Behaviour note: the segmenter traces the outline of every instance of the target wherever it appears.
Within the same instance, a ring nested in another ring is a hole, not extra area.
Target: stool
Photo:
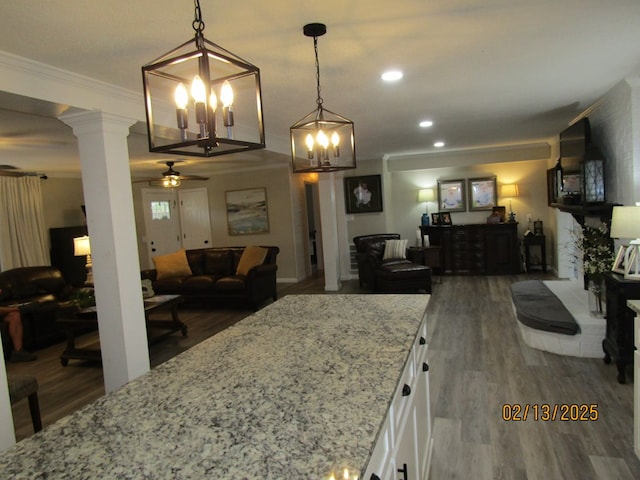
[[[11,405],[27,397],[33,425],[34,431],[38,432],[42,430],[42,426],[38,398],[38,384],[35,376],[29,375],[7,374]]]

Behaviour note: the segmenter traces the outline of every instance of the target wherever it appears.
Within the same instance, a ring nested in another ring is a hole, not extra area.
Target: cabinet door
[[[415,407],[417,424],[416,439],[419,475],[417,478],[427,478],[430,454],[429,450],[431,445],[431,429],[430,406],[428,372],[428,365],[425,357],[422,363],[425,368],[421,368],[417,375]]]
[[[412,393],[414,399],[410,406],[398,433],[398,440],[392,455],[392,460],[393,472],[395,472],[395,478],[402,480],[417,480],[421,478],[420,473],[420,464],[418,460],[418,448],[417,428],[416,395]]]

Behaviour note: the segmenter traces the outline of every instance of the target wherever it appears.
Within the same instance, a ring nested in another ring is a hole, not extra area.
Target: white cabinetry
[[[398,385],[366,470],[362,480],[424,480],[428,478],[429,468],[432,446],[427,353],[428,348],[426,318],[424,317],[412,349],[408,357]]]

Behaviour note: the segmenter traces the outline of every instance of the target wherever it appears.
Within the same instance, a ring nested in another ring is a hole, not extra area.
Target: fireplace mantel
[[[566,213],[570,213],[581,226],[583,226],[585,221],[585,217],[599,217],[600,220],[608,224],[610,221],[613,207],[619,204],[608,203],[585,205],[570,205],[559,203],[552,203],[550,206]]]

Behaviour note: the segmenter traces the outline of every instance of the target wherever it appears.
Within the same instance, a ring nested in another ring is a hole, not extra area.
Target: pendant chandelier
[[[202,18],[199,0],[194,0],[195,10],[193,25],[195,37],[142,67],[149,146],[149,151],[192,156],[209,157],[265,148],[260,76],[259,68],[206,39],[203,34],[205,26]]]
[[[318,23],[304,25],[303,31],[305,36],[313,37],[314,43],[317,91],[316,109],[290,127],[293,173],[319,172],[329,172],[356,168],[354,129],[354,122],[323,107],[321,94],[317,39],[326,33],[326,25]]]

